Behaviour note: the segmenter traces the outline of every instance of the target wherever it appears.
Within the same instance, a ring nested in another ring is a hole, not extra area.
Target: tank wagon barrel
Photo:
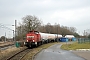
[[[64,37],[69,39],[69,41],[73,41],[71,40],[74,38],[76,37],[73,35],[67,35]]]
[[[47,43],[48,41],[48,34],[46,33],[42,33],[40,32],[41,39],[43,43]]]

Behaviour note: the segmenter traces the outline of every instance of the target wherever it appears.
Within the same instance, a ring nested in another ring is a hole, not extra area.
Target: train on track
[[[27,32],[25,45],[30,48],[30,47],[37,46],[41,45],[45,43],[53,42],[57,41],[58,38],[62,37],[62,35],[56,34],[44,33],[43,33],[36,31],[30,31],[28,34]]]

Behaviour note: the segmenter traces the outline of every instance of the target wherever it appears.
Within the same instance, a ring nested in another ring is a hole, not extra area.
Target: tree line
[[[82,37],[76,32],[78,30],[74,27],[71,27],[60,25],[60,22],[59,24],[55,23],[53,26],[49,21],[45,26],[43,23],[38,17],[30,15],[28,15],[22,18],[22,22],[19,23],[19,26],[16,27],[16,37],[15,35],[16,40],[22,40],[26,39],[26,35],[29,31],[34,30],[44,33],[58,34],[60,34],[64,37],[66,35],[73,35],[77,38],[78,38]],[[0,41],[3,41],[8,40],[5,36],[1,36]],[[90,34],[87,34],[89,35],[84,37],[86,37],[90,38]],[[14,41],[14,36],[13,39]],[[5,40],[5,38],[6,38],[6,39]],[[10,40],[10,39],[9,38],[9,40]]]
[[[22,18],[22,22],[20,24],[19,22],[19,27],[18,25],[16,29],[17,33],[16,35],[17,39],[18,40],[22,38],[22,40],[25,36],[26,38],[26,35],[29,31],[34,30],[35,30],[45,33],[59,34],[60,34],[64,36],[68,34],[74,35],[75,37],[79,37],[79,35],[80,34],[76,33],[76,28],[74,27],[60,26],[60,24],[55,23],[53,26],[51,23],[47,23],[45,26],[43,23],[40,19],[35,16],[29,15],[26,16]]]

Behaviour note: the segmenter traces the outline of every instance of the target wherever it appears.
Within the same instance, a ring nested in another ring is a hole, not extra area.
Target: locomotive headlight
[[[28,43],[28,40],[27,41]]]
[[[34,40],[33,41],[34,43]]]

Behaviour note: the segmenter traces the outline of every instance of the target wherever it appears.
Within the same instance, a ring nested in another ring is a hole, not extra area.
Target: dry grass
[[[23,49],[22,47],[19,48],[13,47],[12,48],[0,51],[0,60],[3,59],[4,59],[10,56]]]
[[[0,46],[9,45],[10,44],[14,44],[14,42],[0,42]]]
[[[90,49],[90,43],[85,43],[79,44],[76,42],[77,43],[69,44],[64,44],[60,47],[63,49],[67,50],[71,50],[82,49]]]

